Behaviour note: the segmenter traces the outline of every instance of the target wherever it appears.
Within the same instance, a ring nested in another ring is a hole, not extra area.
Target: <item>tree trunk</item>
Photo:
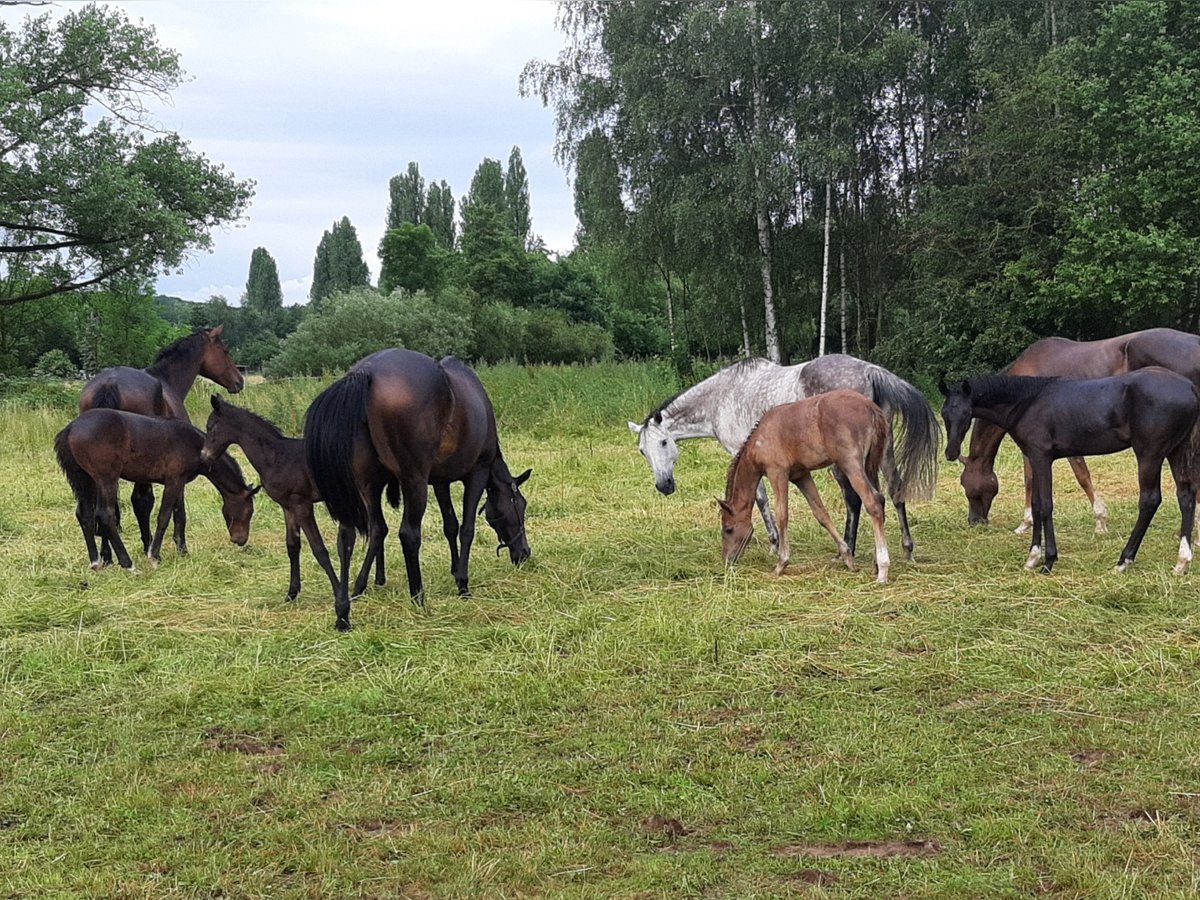
[[[744,297],[740,292],[738,298],[738,302],[741,318],[743,345],[743,352],[745,357],[749,358],[753,355],[748,324],[745,301]]]
[[[830,258],[831,215],[832,205],[832,179],[826,181],[825,199],[824,246],[820,313],[820,326],[818,356],[825,356],[826,346]]]
[[[773,286],[770,223],[767,208],[765,179],[761,160],[766,144],[766,121],[759,56],[759,42],[761,34],[761,19],[757,4],[752,2],[753,17],[751,35],[753,54],[753,79],[752,98],[753,132],[755,140],[754,192],[757,235],[761,257],[760,264],[764,296],[764,313],[766,350],[769,360],[778,363],[783,361],[777,323]]]
[[[841,347],[842,353],[848,353],[848,301],[844,238],[845,230],[840,228],[839,235],[839,262],[841,289],[840,303],[841,309]]]

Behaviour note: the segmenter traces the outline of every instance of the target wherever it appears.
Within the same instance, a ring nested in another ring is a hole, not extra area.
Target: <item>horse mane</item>
[[[177,339],[158,351],[151,365],[154,366],[177,359],[187,359],[192,351],[192,347],[198,335],[204,335],[206,331],[202,329]]]
[[[751,440],[756,433],[758,428],[761,423],[761,419],[756,422],[745,440],[734,455],[727,471],[725,495],[727,499],[730,497],[733,485],[735,474],[742,460],[743,455]]]
[[[1056,376],[1015,376],[1001,373],[974,377],[967,380],[972,395],[994,397],[999,396],[1011,401],[1032,400],[1048,385],[1066,379]]]
[[[279,439],[284,439],[288,438],[272,421],[246,408],[223,400],[221,405],[223,409],[234,415],[240,414],[242,418],[266,430],[270,436]]]
[[[771,364],[769,360],[759,357],[748,357],[720,370],[707,378],[669,397],[647,415],[643,425],[649,424],[651,420],[655,420],[656,424],[661,424],[662,416],[675,401],[688,392],[709,381],[728,374],[739,374],[750,369],[756,369],[765,364]]]

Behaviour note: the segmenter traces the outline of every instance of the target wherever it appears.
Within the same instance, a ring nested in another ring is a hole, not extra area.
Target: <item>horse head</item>
[[[731,504],[725,500],[718,498],[716,502],[720,509],[722,540],[722,553],[726,563],[732,565],[740,559],[749,543],[753,529],[752,519],[748,507],[744,514],[739,514]]]
[[[973,407],[970,384],[965,380],[954,386],[948,386],[943,379],[939,379],[938,387],[944,398],[941,414],[945,425],[947,438],[945,456],[948,461],[955,461],[960,458],[962,443],[973,418]]]
[[[676,488],[673,470],[680,451],[675,438],[664,424],[661,412],[651,415],[642,426],[631,421],[627,423],[631,431],[638,435],[639,449],[651,468],[654,477],[657,490],[664,495],[671,495]]]
[[[499,541],[496,552],[498,557],[502,549],[508,549],[512,563],[518,565],[526,561],[532,554],[527,538],[525,523],[527,502],[519,488],[531,476],[531,468],[516,477],[512,476],[502,458],[498,457],[492,468],[486,492],[484,514],[487,522],[497,534]]]
[[[203,351],[199,373],[225,388],[232,393],[238,393],[244,388],[245,382],[244,377],[232,358],[227,347],[222,339],[223,324],[199,332],[204,336]]]
[[[228,433],[227,418],[221,414],[226,403],[217,395],[213,394],[211,398],[212,411],[205,425],[205,441],[201,451],[201,461],[205,464],[209,464],[228,449],[230,444],[234,442],[234,434]]]

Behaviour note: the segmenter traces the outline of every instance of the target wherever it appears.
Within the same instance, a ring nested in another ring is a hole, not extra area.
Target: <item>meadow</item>
[[[280,510],[261,497],[247,547],[228,543],[215,490],[201,478],[189,490],[189,557],[166,545],[160,569],[89,571],[68,488],[52,457],[52,437],[71,417],[72,387],[0,405],[0,897],[767,897],[1194,896],[1200,889],[1199,572],[1173,577],[1179,517],[1170,488],[1133,569],[1118,575],[1113,566],[1136,515],[1134,462],[1128,453],[1097,460],[1093,471],[1111,509],[1111,532],[1095,536],[1090,511],[1063,462],[1055,466],[1060,559],[1051,577],[1023,571],[1028,538],[1011,533],[1021,516],[1020,459],[1008,442],[999,462],[1002,487],[989,527],[968,528],[956,464],[944,463],[935,500],[910,507],[917,560],[904,563],[891,508],[892,584],[872,583],[869,528],[863,526],[854,573],[833,561],[833,546],[797,496],[793,503],[791,569],[776,579],[761,528],[738,567],[722,565],[714,497],[722,493],[728,458],[713,441],[684,443],[675,496],[659,497],[627,426],[678,388],[666,366],[625,364],[578,368],[484,368],[512,470],[534,469],[526,489],[533,560],[519,569],[493,553],[492,533],[482,523],[473,556],[470,600],[457,598],[435,503],[426,514],[422,555],[429,603],[423,612],[410,604],[394,529],[388,545],[389,583],[355,602],[351,634],[335,634],[329,584],[305,547],[301,598],[286,604],[287,565]],[[317,379],[251,385],[235,398],[297,435]],[[211,385],[199,382],[188,403],[202,425]],[[836,519],[843,509],[830,478],[817,481]]]

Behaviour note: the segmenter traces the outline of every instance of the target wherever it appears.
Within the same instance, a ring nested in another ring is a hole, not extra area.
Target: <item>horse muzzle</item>
[[[676,489],[676,485],[672,476],[664,480],[656,482],[656,488],[663,495],[668,496],[674,493]]]

